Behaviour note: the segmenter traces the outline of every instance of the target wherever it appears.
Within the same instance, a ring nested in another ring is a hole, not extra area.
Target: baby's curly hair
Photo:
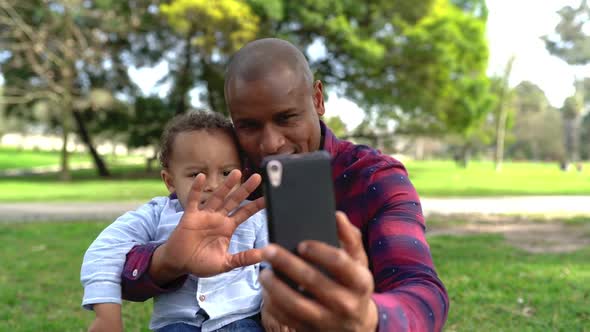
[[[168,168],[173,152],[173,147],[176,136],[181,133],[202,130],[206,130],[219,129],[225,131],[237,142],[231,121],[227,118],[219,113],[207,111],[191,111],[176,116],[168,122],[162,134],[160,142],[160,148],[159,159],[162,168]]]

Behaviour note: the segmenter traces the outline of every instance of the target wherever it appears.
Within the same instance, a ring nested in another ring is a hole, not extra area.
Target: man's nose
[[[280,149],[285,143],[285,139],[281,132],[276,128],[272,125],[267,125],[264,129],[260,144],[260,149],[263,155],[271,155],[279,153]]]

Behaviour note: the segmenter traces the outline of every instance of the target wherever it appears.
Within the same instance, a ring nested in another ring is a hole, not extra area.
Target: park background
[[[189,110],[213,110],[227,115],[223,97],[223,72],[231,54],[252,39],[271,36],[288,39],[307,54],[316,78],[323,80],[326,90],[326,121],[339,137],[373,146],[403,161],[422,199],[428,226],[427,234],[439,275],[447,286],[452,305],[445,331],[590,331],[590,107],[590,8],[585,0],[536,1],[482,0],[326,0],[322,1],[246,0],[0,0],[0,309],[0,331],[84,331],[94,315],[82,309],[79,271],[84,251],[101,230],[119,214],[155,196],[167,194],[159,176],[156,156],[158,139],[166,120]],[[151,304],[124,303],[125,326],[128,331],[147,330]]]

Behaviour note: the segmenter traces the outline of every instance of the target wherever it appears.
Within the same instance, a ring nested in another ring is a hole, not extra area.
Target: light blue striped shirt
[[[81,281],[84,288],[83,307],[90,310],[93,304],[102,303],[121,303],[121,277],[127,253],[136,245],[152,242],[165,242],[180,220],[183,210],[177,199],[170,199],[166,197],[156,197],[135,211],[127,212],[106,228],[90,246],[85,255],[81,270]],[[260,310],[262,298],[261,287],[258,281],[260,266],[256,265],[240,268],[210,278],[200,278],[190,275],[179,290],[154,297],[154,309],[150,323],[150,329],[157,329],[173,323],[182,322],[201,327],[203,332],[214,331],[232,322],[257,314]],[[235,253],[254,248],[262,248],[268,244],[268,235],[265,211],[261,211],[250,218],[237,228],[231,239],[228,252]],[[201,324],[200,317],[197,313],[201,307],[210,317]]]

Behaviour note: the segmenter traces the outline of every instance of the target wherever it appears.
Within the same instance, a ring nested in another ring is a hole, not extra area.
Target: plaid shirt
[[[369,147],[337,139],[325,125],[321,123],[324,140],[322,148],[332,155],[332,169],[337,208],[347,214],[352,223],[362,231],[364,244],[368,255],[375,282],[375,292],[373,296],[379,311],[379,331],[441,331],[448,315],[449,301],[445,287],[436,274],[429,247],[425,238],[425,222],[417,193],[410,181],[404,166],[400,162]],[[129,253],[123,276],[123,296],[145,299],[167,290],[162,289],[153,284],[145,272],[132,277],[133,270],[146,271],[153,250],[137,247]],[[173,290],[178,283],[169,287]]]

